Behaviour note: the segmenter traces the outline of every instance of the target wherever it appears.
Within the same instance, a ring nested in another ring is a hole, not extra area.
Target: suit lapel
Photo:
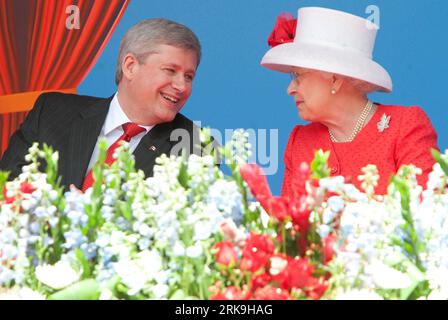
[[[68,155],[71,157],[68,169],[66,181],[74,184],[78,187],[81,187],[90,159],[105,120],[112,99],[112,98],[105,99],[93,104],[81,112],[71,126],[71,130]]]
[[[155,159],[162,154],[169,154],[172,147],[173,142],[170,141],[170,135],[173,129],[172,123],[166,123],[157,125],[153,128],[144,136],[135,150],[134,155],[136,164],[136,168],[144,171],[146,176],[153,176],[153,167],[155,163]]]

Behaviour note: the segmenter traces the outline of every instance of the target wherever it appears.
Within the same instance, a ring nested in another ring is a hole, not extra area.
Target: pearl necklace
[[[328,128],[329,135],[332,142],[349,142],[353,141],[353,140],[363,127],[368,115],[369,115],[371,110],[373,106],[373,102],[369,100],[368,100],[361,113],[353,130],[347,140],[343,141],[338,141],[335,137],[331,130]]]

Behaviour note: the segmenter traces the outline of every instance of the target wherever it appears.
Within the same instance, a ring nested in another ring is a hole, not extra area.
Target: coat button
[[[331,174],[334,174],[338,172],[338,166],[335,166],[331,168]]]
[[[156,151],[156,147],[154,145],[148,148],[151,150],[152,151]]]

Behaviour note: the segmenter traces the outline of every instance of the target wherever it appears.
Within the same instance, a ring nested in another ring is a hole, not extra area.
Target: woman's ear
[[[343,84],[344,84],[345,80],[344,78],[338,75],[333,75],[332,78],[332,90],[335,90],[337,92],[339,91]]]
[[[139,63],[136,57],[131,53],[127,53],[124,58],[121,66],[123,75],[123,77],[129,80],[131,80],[135,77],[136,71],[137,71],[139,67]]]

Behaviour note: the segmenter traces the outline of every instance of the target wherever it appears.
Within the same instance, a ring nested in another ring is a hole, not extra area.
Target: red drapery
[[[0,102],[3,96],[24,92],[50,90],[74,89],[79,85],[98,58],[128,5],[130,0],[0,0]],[[4,113],[14,111],[14,107],[0,104],[0,156],[7,146],[10,135],[16,130],[25,117],[25,112]],[[79,8],[79,28],[67,28],[67,19],[72,23],[75,12],[70,8]]]

